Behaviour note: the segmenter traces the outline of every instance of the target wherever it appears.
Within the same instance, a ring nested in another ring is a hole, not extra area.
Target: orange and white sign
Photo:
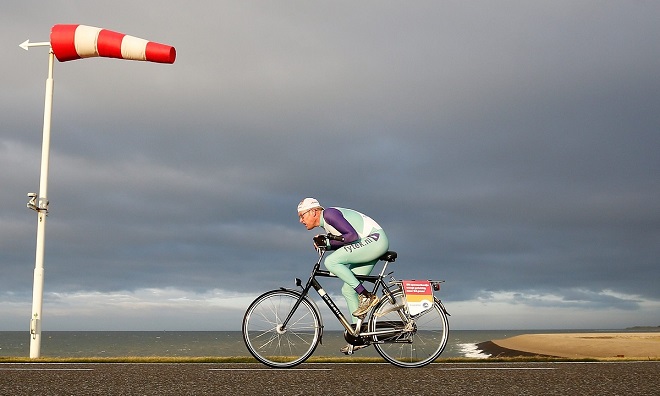
[[[403,288],[410,314],[415,315],[431,308],[433,304],[433,292],[431,284],[428,280],[403,280]]]

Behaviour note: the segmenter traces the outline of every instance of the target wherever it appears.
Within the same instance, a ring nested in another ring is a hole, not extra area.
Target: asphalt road
[[[114,363],[58,363],[0,363],[0,395],[233,395],[448,395],[452,394],[475,395],[654,395],[660,388],[660,362],[642,362],[574,363],[439,363],[416,369],[401,369],[385,363],[381,364],[303,364],[292,369],[271,369],[259,364],[138,363],[134,364]]]

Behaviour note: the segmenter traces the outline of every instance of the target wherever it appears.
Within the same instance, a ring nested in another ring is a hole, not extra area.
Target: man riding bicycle
[[[299,204],[297,209],[300,222],[309,230],[319,227],[323,228],[326,232],[340,238],[330,240],[325,235],[321,234],[314,237],[314,244],[317,248],[321,247],[333,252],[326,257],[324,262],[327,269],[343,281],[342,293],[353,316],[353,323],[357,322],[358,318],[362,317],[374,306],[378,303],[378,297],[370,292],[356,279],[355,274],[366,275],[370,274],[378,260],[389,248],[388,238],[380,225],[369,217],[355,210],[337,207],[323,208],[315,198],[305,198]]]

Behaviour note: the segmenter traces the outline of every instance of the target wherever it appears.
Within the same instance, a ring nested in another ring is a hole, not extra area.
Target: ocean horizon
[[[149,357],[153,356],[168,357],[218,357],[251,356],[246,348],[240,331],[42,331],[41,357],[73,358],[78,357]],[[486,358],[490,357],[476,346],[482,342],[512,337],[520,334],[614,332],[635,331],[628,329],[581,329],[577,330],[563,329],[533,330],[450,330],[448,343],[440,358],[461,357]],[[29,331],[0,331],[0,357],[29,357],[30,337]],[[321,343],[312,356],[345,356],[338,351],[346,342],[341,331],[325,331]],[[365,348],[355,354],[364,357],[379,356],[374,348]]]

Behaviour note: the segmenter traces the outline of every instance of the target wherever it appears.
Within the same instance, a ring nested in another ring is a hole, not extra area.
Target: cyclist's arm
[[[329,225],[340,233],[344,240],[340,241],[330,240],[331,250],[334,250],[342,246],[353,242],[359,239],[359,235],[352,225],[348,222],[340,211],[334,208],[328,208],[324,210],[324,222]]]

